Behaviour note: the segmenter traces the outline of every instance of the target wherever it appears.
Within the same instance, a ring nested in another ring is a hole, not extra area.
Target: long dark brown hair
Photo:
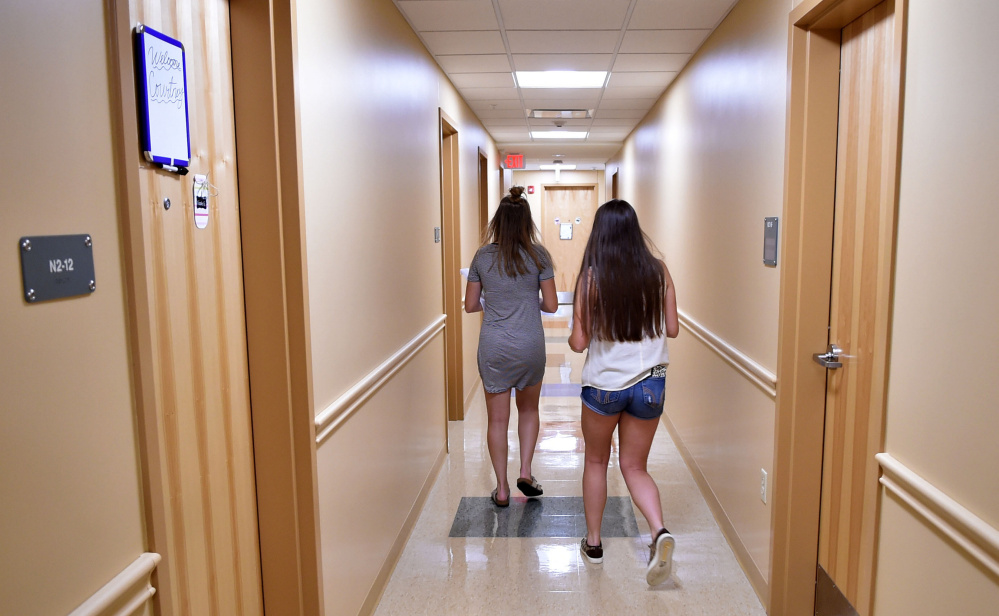
[[[539,270],[551,263],[551,258],[543,247],[539,245],[538,231],[533,221],[529,204],[523,196],[524,187],[515,186],[510,189],[510,194],[503,197],[487,229],[484,244],[497,243],[499,248],[498,260],[501,270],[509,277],[527,274],[529,270],[525,259],[525,255],[531,259]]]
[[[645,337],[658,338],[664,333],[664,300],[666,281],[662,264],[653,252],[654,247],[640,227],[636,212],[628,202],[615,198],[600,206],[596,212],[591,233],[584,252],[577,287],[586,303],[593,338],[608,341],[638,341]]]

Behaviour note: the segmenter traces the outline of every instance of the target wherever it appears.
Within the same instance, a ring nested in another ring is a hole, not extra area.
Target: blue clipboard
[[[140,23],[135,29],[135,46],[140,108],[142,113],[140,121],[142,151],[147,160],[163,165],[186,168],[190,162],[190,133],[186,81],[186,57],[184,48],[181,42]]]

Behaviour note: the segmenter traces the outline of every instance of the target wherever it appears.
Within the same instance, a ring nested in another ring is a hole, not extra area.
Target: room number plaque
[[[92,239],[89,234],[75,235],[41,236],[20,237],[19,242],[24,298],[28,303],[33,303],[93,293],[96,289]]]

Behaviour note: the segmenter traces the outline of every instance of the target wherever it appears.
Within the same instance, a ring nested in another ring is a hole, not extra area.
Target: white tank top
[[[652,368],[658,365],[667,365],[669,361],[667,337],[657,338],[645,338],[637,342],[620,342],[591,339],[582,372],[582,385],[612,391],[619,391],[634,385],[648,376]]]

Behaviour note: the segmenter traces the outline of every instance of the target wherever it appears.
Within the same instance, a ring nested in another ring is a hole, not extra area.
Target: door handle
[[[813,360],[820,365],[828,369],[836,369],[842,367],[842,363],[840,360],[840,354],[844,351],[834,344],[829,344],[828,349],[826,353],[817,353],[813,354]]]

